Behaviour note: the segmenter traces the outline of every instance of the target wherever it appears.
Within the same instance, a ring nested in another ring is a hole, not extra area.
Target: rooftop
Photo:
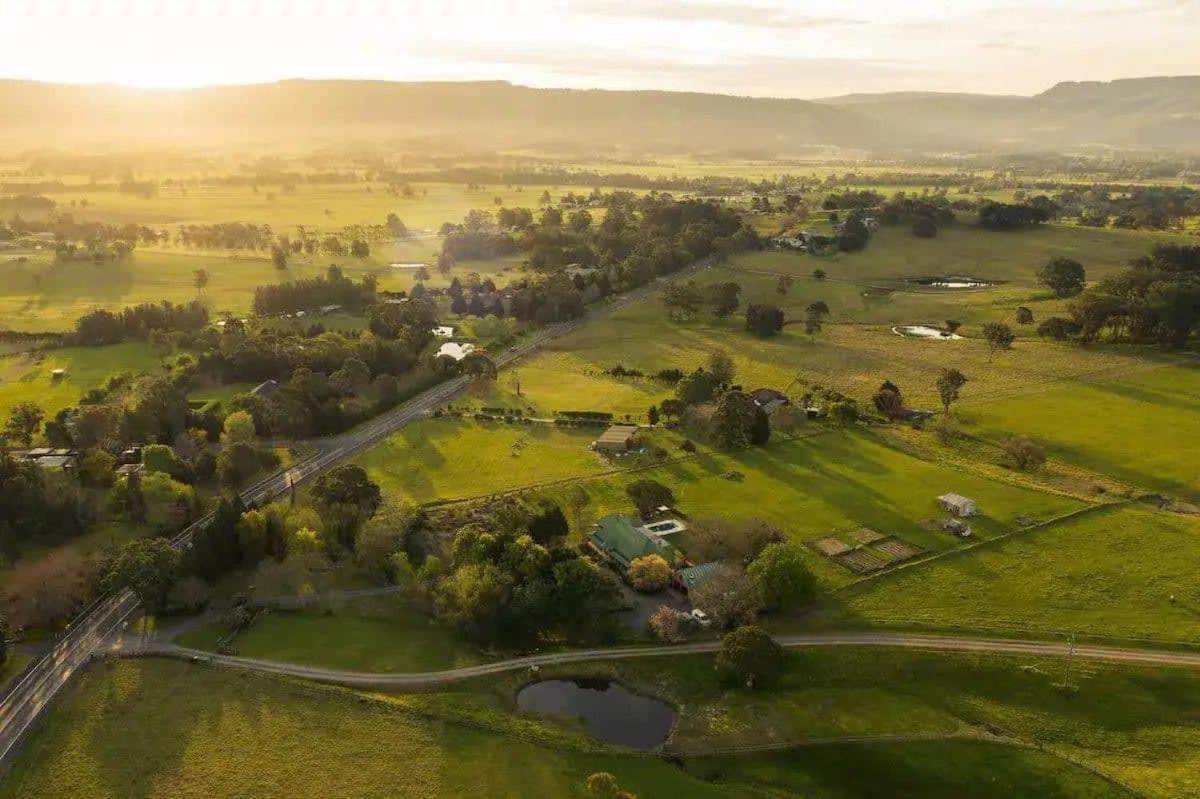
[[[636,558],[651,554],[659,554],[670,563],[674,563],[676,551],[670,544],[663,540],[650,535],[640,525],[639,520],[631,517],[616,515],[610,515],[601,519],[590,536],[591,540],[625,568]]]

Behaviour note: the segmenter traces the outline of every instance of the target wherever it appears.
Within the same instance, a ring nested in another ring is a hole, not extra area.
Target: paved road
[[[58,693],[98,649],[103,649],[134,615],[139,605],[134,595],[129,591],[103,596],[82,612],[56,643],[0,701],[0,776],[4,772],[24,735]],[[262,479],[241,493],[246,503],[262,503],[289,491],[292,485],[308,479],[365,450],[464,391],[471,379],[459,376],[435,386],[391,410],[343,434],[314,442],[318,451],[279,472]],[[538,331],[493,359],[500,369],[536,351],[540,346],[573,330],[586,321],[602,317],[659,291],[663,282],[685,278],[708,266],[705,261],[628,293],[599,308],[591,309],[583,319],[551,325]],[[194,532],[210,523],[211,513],[179,533],[171,542],[179,549],[188,549]]]
[[[708,641],[670,646],[632,647],[565,651],[517,658],[475,666],[435,672],[407,673],[384,673],[345,671],[251,658],[223,655],[166,644],[132,641],[113,645],[108,653],[121,657],[162,657],[189,660],[196,659],[216,665],[302,678],[325,683],[372,688],[414,688],[435,686],[477,677],[546,666],[594,661],[686,655],[717,652],[720,647],[720,641]],[[1067,656],[1071,647],[1067,643],[1015,639],[863,632],[778,636],[777,641],[786,648],[841,647],[879,647],[952,652],[971,652],[1041,656]],[[1074,657],[1087,660],[1191,668],[1200,668],[1200,653],[1084,645],[1075,645]]]

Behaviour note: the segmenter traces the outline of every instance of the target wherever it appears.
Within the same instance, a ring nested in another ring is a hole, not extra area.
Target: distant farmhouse
[[[773,413],[781,407],[791,404],[789,398],[784,394],[776,390],[768,388],[759,388],[752,391],[750,395],[755,405],[769,415]]]

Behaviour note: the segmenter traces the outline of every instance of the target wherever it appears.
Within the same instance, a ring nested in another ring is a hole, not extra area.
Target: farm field
[[[1200,607],[1200,519],[1150,509],[1144,505],[1101,509],[999,542],[915,566],[860,585],[830,598],[831,614],[840,622],[875,626],[1006,631],[1044,636],[1077,633],[1099,637],[1195,642]]]
[[[236,221],[269,225],[278,233],[292,233],[297,225],[326,232],[352,225],[383,224],[389,213],[396,213],[413,234],[433,233],[445,222],[459,222],[472,209],[490,209],[503,205],[536,208],[543,191],[549,190],[555,199],[568,192],[589,194],[593,187],[576,185],[546,186],[512,186],[496,185],[470,188],[464,183],[412,183],[413,195],[409,197],[388,193],[386,184],[366,182],[297,184],[294,191],[285,191],[277,184],[262,183],[259,187],[208,185],[180,187],[162,187],[156,196],[148,198],[111,191],[69,191],[54,194],[54,199],[81,220],[166,226],[181,224],[212,224]],[[87,200],[86,207],[70,207],[70,203]]]
[[[139,303],[169,301],[182,304],[198,299],[207,305],[214,317],[223,313],[244,314],[251,312],[255,287],[323,275],[331,263],[338,263],[349,277],[357,280],[370,273],[376,277],[380,290],[409,291],[415,282],[412,270],[390,268],[388,264],[394,258],[432,263],[431,254],[441,247],[437,239],[417,244],[400,244],[392,255],[390,246],[366,260],[325,256],[292,256],[287,270],[276,269],[268,256],[170,249],[138,249],[125,261],[55,263],[40,255],[23,264],[12,262],[0,263],[3,287],[0,291],[0,328],[35,332],[71,330],[77,317],[96,309],[116,310]],[[477,272],[500,282],[503,271],[516,269],[518,260],[510,258],[483,262],[465,261],[458,264],[451,278]],[[202,293],[194,285],[196,269],[209,272],[209,283]],[[445,285],[448,281],[431,268],[429,286]]]
[[[786,272],[800,264],[804,274],[818,267],[824,268],[831,277],[848,278],[860,281],[902,281],[908,278],[936,275],[970,276],[990,281],[1004,281],[1031,288],[1037,286],[1035,273],[1052,255],[1076,259],[1086,267],[1088,281],[1095,281],[1126,266],[1130,259],[1146,254],[1158,242],[1193,243],[1193,238],[1164,233],[1051,225],[1015,232],[991,232],[966,223],[941,228],[936,238],[922,239],[912,235],[907,226],[882,227],[874,233],[867,249],[854,253],[840,253],[826,257],[814,257],[782,252],[765,253],[761,259],[765,268]]]
[[[1020,432],[1045,443],[1053,455],[1100,473],[1113,475],[1135,485],[1196,501],[1200,496],[1200,462],[1192,448],[1181,444],[1200,441],[1200,365],[1180,365],[1147,371],[1128,377],[1113,379],[1088,379],[995,403],[970,404],[962,415],[969,431],[991,438],[1001,438],[1005,433]]]
[[[406,600],[395,597],[366,597],[300,610],[275,610],[258,619],[250,629],[238,635],[234,644],[238,655],[357,671],[434,671],[473,665],[485,659],[476,649],[458,637],[453,630],[416,609]],[[229,630],[225,624],[216,623],[184,633],[175,642],[184,646],[215,651],[217,640]]]
[[[484,495],[567,478],[595,475],[649,461],[630,458],[609,460],[587,449],[604,428],[566,428],[543,424],[517,424],[444,418],[423,421],[406,427],[391,438],[367,451],[358,460],[390,501],[408,500],[419,503]],[[659,443],[673,450],[681,439],[665,431],[642,435],[646,443]]]
[[[982,513],[970,522],[976,537],[988,538],[1017,527],[1016,516],[1047,519],[1085,507],[1079,500],[995,481],[945,465],[919,460],[864,434],[832,432],[789,441],[782,440],[733,455],[709,454],[629,475],[576,482],[590,498],[583,510],[583,533],[594,520],[610,513],[631,513],[633,509],[624,488],[636,479],[653,479],[673,489],[679,509],[692,518],[716,517],[734,521],[765,520],[783,529],[792,540],[805,541],[866,526],[884,535],[898,536],[926,550],[937,551],[958,548],[962,541],[927,524],[944,516],[934,498],[950,490],[976,498]],[[854,578],[852,572],[805,548],[811,567],[826,587],[843,584]],[[565,505],[566,486],[543,492]],[[686,551],[686,531],[679,542]]]
[[[787,325],[781,334],[765,340],[746,332],[741,317],[719,320],[704,315],[688,321],[672,321],[659,301],[646,299],[594,321],[546,346],[545,351],[520,366],[521,386],[527,402],[540,408],[563,409],[576,407],[585,396],[591,409],[642,415],[648,406],[671,394],[671,386],[652,380],[614,379],[601,373],[619,364],[651,374],[665,368],[693,369],[704,364],[711,351],[721,348],[730,354],[738,371],[734,379],[748,390],[767,385],[798,397],[812,383],[835,388],[865,403],[886,378],[899,385],[910,407],[938,408],[935,380],[942,367],[957,367],[971,380],[962,391],[960,405],[1024,394],[1034,389],[1088,375],[1128,375],[1175,359],[1129,348],[1084,348],[1026,337],[1019,339],[1011,351],[991,356],[983,339],[935,340],[900,337],[891,330],[892,324],[914,321],[901,319],[891,324],[828,324],[814,340],[803,334],[801,325]],[[492,404],[504,405],[512,397],[505,374],[492,388]],[[961,333],[977,337],[977,328],[967,327]]]
[[[716,687],[709,657],[700,656],[555,668],[550,675],[610,676],[676,703],[682,713],[669,745],[683,754],[681,766],[598,748],[578,734],[576,725],[511,713],[513,692],[524,680],[517,674],[478,680],[447,693],[364,697],[356,692],[172,662],[114,662],[86,673],[31,741],[27,755],[0,789],[0,796],[195,796],[272,792],[301,797],[324,795],[387,796],[532,795],[582,796],[587,774],[606,769],[638,795],[847,797],[863,795],[870,785],[896,785],[896,796],[960,796],[969,785],[972,796],[1116,797],[1128,794],[1095,772],[1114,778],[1153,798],[1185,795],[1196,789],[1194,716],[1200,693],[1194,673],[1082,663],[1072,674],[1079,691],[1068,695],[1054,689],[1063,661],[865,650],[829,650],[790,654],[779,686],[753,693]],[[748,756],[688,754],[687,744],[754,743],[895,732],[939,736],[988,727],[1014,742],[1038,740],[1042,752],[971,740],[840,744]],[[997,779],[980,781],[976,768],[985,765]],[[395,769],[395,752],[403,751],[405,768]],[[1064,755],[1084,764],[1092,773],[1065,761]]]
[[[0,415],[6,419],[11,408],[22,401],[33,401],[42,408],[48,420],[61,409],[77,404],[81,396],[89,390],[103,385],[108,378],[127,372],[134,374],[151,373],[160,369],[163,359],[148,343],[131,342],[101,347],[69,347],[0,357]],[[63,379],[53,381],[51,372],[57,368],[66,369]]]

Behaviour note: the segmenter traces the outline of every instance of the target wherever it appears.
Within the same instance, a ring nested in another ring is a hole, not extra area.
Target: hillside
[[[878,153],[999,150],[1052,151],[1090,146],[1191,151],[1200,149],[1200,76],[1059,84],[1033,97],[913,92],[851,95],[817,100],[754,98],[684,92],[535,89],[502,82],[418,83],[290,80],[276,83],[181,90],[150,90],[0,80],[0,140],[11,146],[188,142],[319,141],[357,137],[386,141],[432,139],[442,145],[465,147],[552,147],[583,152],[621,148],[652,152],[723,153],[770,156],[795,155],[827,147]]]
[[[1065,82],[1032,97],[938,93],[857,94],[818,100],[825,105],[857,113],[881,125],[907,125],[975,147],[1011,147],[1034,151],[1058,150],[1086,146],[1193,151],[1200,150],[1200,76],[1128,79],[1109,82]]]

